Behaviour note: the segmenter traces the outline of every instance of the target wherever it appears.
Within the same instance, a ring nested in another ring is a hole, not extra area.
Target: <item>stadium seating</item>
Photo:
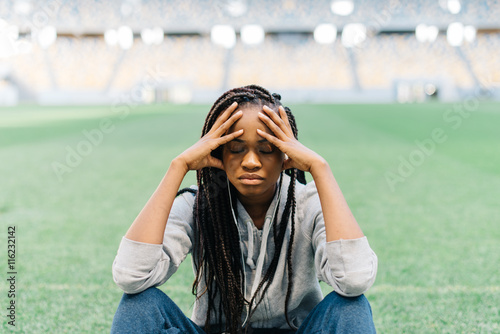
[[[329,1],[312,1],[284,0],[279,2],[264,0],[249,1],[246,13],[239,17],[230,17],[226,6],[230,1],[222,1],[210,7],[205,3],[192,0],[179,2],[154,0],[98,1],[55,1],[59,6],[53,18],[58,30],[63,32],[54,44],[45,51],[34,42],[32,52],[0,60],[1,65],[9,67],[15,80],[35,93],[63,88],[68,90],[127,91],[152,76],[158,82],[187,82],[193,89],[212,90],[255,82],[277,89],[301,88],[308,89],[391,89],[396,81],[422,78],[452,81],[459,88],[470,89],[476,84],[476,80],[486,85],[500,83],[500,58],[491,55],[500,52],[500,31],[479,32],[475,42],[463,44],[461,54],[447,43],[443,28],[435,43],[419,43],[412,31],[388,32],[379,33],[380,29],[395,28],[404,22],[415,27],[414,23],[436,20],[444,26],[453,20],[468,18],[466,23],[495,23],[500,15],[500,3],[493,1],[482,1],[477,7],[464,3],[461,13],[454,15],[441,8],[438,1],[420,0],[406,3],[369,0],[356,1],[356,9],[350,17],[334,16],[329,9]],[[350,22],[365,22],[371,33],[363,44],[349,51],[341,45],[340,36],[332,45],[322,45],[315,42],[310,32],[319,21],[333,21],[340,25]],[[239,38],[233,50],[228,51],[211,43],[209,29],[214,22],[231,23],[237,28],[246,23],[262,23],[269,32],[263,44],[255,46],[244,45]],[[109,46],[104,42],[103,33],[107,28],[116,28],[124,23],[130,25],[135,31],[134,45],[125,51],[116,46]],[[162,45],[145,45],[139,36],[140,28],[161,25],[167,33]],[[13,24],[22,20],[21,15],[14,12],[12,0],[0,3],[0,17]],[[308,27],[310,33],[286,34],[288,30],[301,29]],[[175,27],[191,29],[192,33],[172,33]],[[44,7],[35,7],[32,12],[40,12]],[[29,35],[19,37],[28,39]],[[129,7],[123,8],[125,2]]]
[[[56,87],[65,87],[69,89],[90,89],[103,90],[109,86],[115,90],[128,90],[153,71],[160,72],[163,81],[189,81],[193,86],[207,89],[220,87],[223,79],[226,50],[212,44],[208,37],[192,36],[173,36],[166,38],[161,46],[146,46],[137,37],[132,48],[126,51],[105,44],[103,38],[95,37],[76,38],[66,37],[58,38],[57,43],[45,51],[35,46],[31,55],[22,55],[8,59],[16,77],[38,91],[50,89],[52,85],[51,72]],[[308,38],[301,42],[279,41],[277,37],[269,37],[262,45],[250,46],[239,43],[234,47],[229,73],[230,86],[253,82],[259,82],[266,86],[287,88],[291,87],[348,89],[352,87],[353,81],[348,55],[338,40],[332,45],[321,45]],[[463,87],[471,87],[474,83],[462,60],[442,35],[433,43],[418,43],[413,34],[381,34],[366,40],[363,45],[353,50],[361,88],[389,88],[397,78],[446,77]],[[478,78],[483,82],[500,81],[500,60],[490,54],[492,49],[500,50],[500,33],[479,34],[475,43],[463,45],[463,50],[468,57]]]

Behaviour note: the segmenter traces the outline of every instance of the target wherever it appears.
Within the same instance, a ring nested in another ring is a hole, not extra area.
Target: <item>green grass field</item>
[[[485,102],[460,115],[450,104],[388,105],[292,105],[299,127],[299,139],[328,160],[353,212],[379,258],[379,269],[376,283],[366,294],[372,306],[378,333],[500,333],[500,235],[498,202],[500,197],[500,105]],[[111,266],[121,238],[158,184],[172,159],[198,139],[208,106],[156,105],[124,109],[105,107],[38,107],[24,106],[0,109],[0,277],[2,332],[37,333],[107,333],[122,292],[112,283]],[[187,262],[162,288],[190,315],[193,299],[190,292],[193,275]],[[7,260],[8,226],[16,226],[15,291],[16,327],[8,325],[9,290]],[[190,171],[183,185],[194,184],[195,174]]]

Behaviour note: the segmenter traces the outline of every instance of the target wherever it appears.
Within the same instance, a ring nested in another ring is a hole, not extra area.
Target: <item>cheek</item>
[[[277,173],[280,173],[282,168],[282,166],[284,159],[284,155],[280,152],[276,154],[269,157],[268,164],[268,168],[271,172],[271,170]]]
[[[224,152],[223,154],[222,161],[223,164],[227,174],[230,174],[232,171],[233,173],[235,169],[239,164],[236,158],[229,153]]]

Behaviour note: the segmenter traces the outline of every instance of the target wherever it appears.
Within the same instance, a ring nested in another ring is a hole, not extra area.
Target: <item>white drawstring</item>
[[[267,242],[271,226],[272,220],[273,219],[267,218],[266,219],[263,229],[263,233],[261,243],[260,251],[257,263],[257,267],[256,272],[253,283],[251,292],[251,296],[254,296],[260,282],[262,274],[264,262],[266,256],[267,248]]]
[[[256,266],[253,260],[254,246],[253,225],[252,227],[253,223],[251,221],[247,221],[248,238],[247,257],[246,263],[253,271],[256,267]]]

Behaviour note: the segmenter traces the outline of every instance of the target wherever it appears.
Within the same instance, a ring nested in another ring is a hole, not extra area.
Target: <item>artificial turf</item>
[[[298,124],[300,141],[327,159],[355,216],[379,258],[379,268],[376,283],[366,294],[372,306],[378,333],[500,333],[500,237],[498,200],[500,196],[500,104],[480,101],[473,105],[458,104],[292,105]],[[3,234],[0,238],[2,332],[41,333],[109,333],[111,321],[122,293],[112,282],[111,266],[121,238],[158,184],[173,158],[198,140],[209,105],[155,105],[126,107],[49,107],[23,106],[0,109],[0,218]],[[189,315],[192,309],[193,297],[190,292],[193,276],[190,263],[185,262],[168,282],[161,287]],[[7,243],[9,226],[16,226],[16,318],[15,327],[8,324],[8,290]],[[182,185],[195,183],[195,173],[190,171]]]

